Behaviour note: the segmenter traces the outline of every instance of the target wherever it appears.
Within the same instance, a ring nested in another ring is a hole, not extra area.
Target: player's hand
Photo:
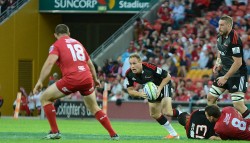
[[[97,79],[94,80],[95,84],[95,87],[101,87],[101,84],[99,80]]]
[[[161,91],[158,87],[157,90],[157,95],[156,99],[160,96],[161,92]]]
[[[221,140],[221,138],[217,136],[212,136],[208,139],[213,140]]]
[[[148,97],[146,93],[144,92],[139,92],[141,93],[140,96],[140,97],[145,98],[147,98]]]
[[[223,76],[217,78],[217,83],[219,86],[223,86],[227,81],[227,79]]]
[[[40,81],[38,81],[35,86],[33,90],[33,94],[36,94],[40,92],[43,86],[42,82]]]
[[[220,71],[222,67],[223,66],[216,64],[215,65],[213,68],[213,73],[218,74],[219,70]]]

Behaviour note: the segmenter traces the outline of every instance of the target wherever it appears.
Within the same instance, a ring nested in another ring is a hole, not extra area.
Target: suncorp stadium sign
[[[63,13],[68,13],[72,12],[77,13],[96,13],[102,11],[100,12],[119,13],[135,13],[139,11],[143,8],[148,8],[150,4],[151,0],[40,0],[39,3],[39,11],[42,12]]]

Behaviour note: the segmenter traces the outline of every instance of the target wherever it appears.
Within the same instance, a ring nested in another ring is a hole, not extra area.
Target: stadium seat
[[[193,80],[194,81],[200,81],[202,78],[202,76],[208,74],[206,75],[211,75],[212,73],[212,69],[191,69],[187,74],[185,78],[188,79],[188,78]]]

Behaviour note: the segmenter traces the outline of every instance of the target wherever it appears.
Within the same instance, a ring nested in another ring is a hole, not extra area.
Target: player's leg
[[[161,99],[162,107],[162,113],[165,115],[173,117],[178,117],[179,115],[180,113],[181,115],[181,111],[172,108],[172,84],[170,83],[166,85],[165,85],[162,91],[161,90],[161,94],[163,97],[162,101]]]
[[[111,125],[110,121],[108,117],[100,108],[97,103],[96,98],[95,92],[90,93],[92,94],[83,97],[84,102],[86,106],[95,117],[103,126],[109,133],[112,139],[118,140],[119,138],[115,131],[113,129]]]
[[[162,102],[162,107],[163,105],[162,112],[163,114],[169,116],[174,117],[178,117],[182,112],[176,109],[173,109],[172,106],[172,98],[170,97],[164,97],[161,102]]]
[[[159,102],[157,102],[153,103],[149,102],[149,108],[150,116],[153,118],[168,131],[170,135],[168,138],[171,138],[169,137],[179,139],[179,137],[175,130],[167,119],[163,114],[162,116],[162,104]]]
[[[208,94],[207,97],[207,104],[209,105],[216,104],[218,97],[226,90],[217,86],[217,81],[215,81],[210,89]]]
[[[244,99],[247,88],[247,75],[242,75],[244,76],[236,77],[232,77],[228,79],[229,85],[229,93],[231,94],[231,98],[233,102],[234,107],[242,114],[243,118],[248,119],[250,118],[250,110],[245,106]]]
[[[56,121],[56,111],[54,106],[53,103],[54,100],[62,97],[65,96],[61,91],[59,91],[56,85],[57,84],[53,84],[47,88],[42,94],[40,98],[42,106],[43,106],[45,114],[49,122],[51,128],[51,132],[44,138],[53,139],[59,139],[60,137],[61,136],[56,136],[59,132],[59,130]]]
[[[246,95],[242,92],[233,92],[235,93],[231,93],[231,98],[233,102],[233,106],[241,113],[243,118],[248,119],[250,119],[250,111],[246,106],[244,100],[244,96]]]

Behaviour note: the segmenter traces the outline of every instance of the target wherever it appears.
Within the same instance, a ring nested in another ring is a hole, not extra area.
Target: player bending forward
[[[63,75],[61,79],[57,81],[47,88],[42,94],[40,99],[45,113],[50,125],[51,129],[49,133],[45,138],[48,139],[60,139],[61,137],[56,121],[56,111],[53,102],[56,99],[61,98],[74,92],[79,91],[83,97],[84,102],[87,107],[90,111],[109,133],[111,139],[117,140],[120,138],[113,129],[107,116],[99,107],[97,104],[95,90],[94,91],[95,86],[99,86],[101,84],[97,78],[95,69],[91,60],[87,52],[80,42],[76,40],[69,37],[70,35],[69,28],[64,24],[58,24],[55,29],[55,36],[57,40],[50,48],[49,55],[43,66],[38,80],[33,91],[34,94],[39,92],[43,86],[43,82],[49,74],[54,64],[57,63],[59,66]]]
[[[208,139],[212,136],[215,136],[214,127],[214,123],[212,123],[206,118],[205,111],[204,109],[200,109],[192,112],[191,115],[186,112],[181,113],[178,117],[178,120],[181,125],[185,127],[187,137],[193,139]]]
[[[209,139],[220,140],[220,139],[227,140],[250,140],[250,119],[245,119],[237,112],[235,108],[231,107],[226,107],[221,110],[223,111],[220,111],[219,107],[216,105],[210,105],[212,106],[207,106],[205,109],[205,113],[207,118],[210,122],[215,123],[214,130],[219,136],[219,137],[214,136]]]
[[[155,100],[148,100],[150,115],[153,118],[169,132],[170,134],[164,138],[171,139],[179,139],[179,136],[175,130],[164,115],[172,116],[176,117],[178,116],[180,112],[176,109],[172,110],[172,100],[171,95],[172,97],[171,86],[171,78],[170,74],[166,71],[152,64],[143,62],[138,54],[131,54],[129,58],[130,67],[131,68],[126,71],[127,89],[128,93],[132,96],[138,97],[147,98],[147,95],[143,92],[139,92],[135,90],[133,86],[134,82],[136,82],[143,85],[150,81],[154,83],[154,84],[158,86],[157,91],[158,89],[157,94],[158,98]]]

